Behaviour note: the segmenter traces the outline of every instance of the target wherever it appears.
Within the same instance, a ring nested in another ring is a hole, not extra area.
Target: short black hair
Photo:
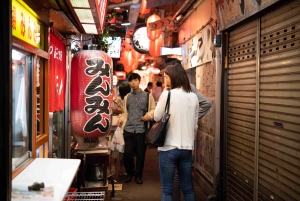
[[[129,84],[127,83],[122,83],[119,87],[119,94],[122,100],[123,100],[126,95],[131,92],[131,88]]]
[[[152,82],[148,82],[147,86],[153,86],[153,83]]]
[[[162,82],[158,81],[156,82],[156,86],[161,87],[162,86]]]
[[[133,80],[134,79],[138,79],[140,82],[141,78],[140,75],[137,73],[133,73],[129,75],[128,80],[129,82]]]
[[[161,69],[164,69],[169,65],[181,64],[181,61],[179,59],[175,58],[169,58],[165,59],[161,66]]]

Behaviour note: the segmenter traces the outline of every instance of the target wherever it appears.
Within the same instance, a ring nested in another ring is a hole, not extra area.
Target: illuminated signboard
[[[43,49],[43,42],[42,37],[44,33],[43,32],[43,27],[42,23],[39,22],[37,18],[37,14],[30,9],[27,5],[16,0],[12,0],[12,35],[32,45],[41,49]]]
[[[108,44],[110,44],[108,50],[108,55],[112,58],[120,58],[121,46],[121,37],[108,37]]]
[[[100,27],[101,31],[101,35],[103,33],[106,16],[107,10],[108,1],[107,3],[108,0],[95,0],[97,12],[99,17]]]

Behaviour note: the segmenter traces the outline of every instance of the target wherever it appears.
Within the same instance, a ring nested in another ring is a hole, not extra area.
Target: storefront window
[[[29,147],[30,135],[30,131],[31,127],[29,122],[30,116],[30,106],[29,102],[30,96],[29,75],[32,68],[32,56],[22,53],[16,50],[12,50],[12,78],[13,76],[12,85],[13,89],[12,100],[12,145],[13,169],[17,168],[20,164],[30,156]]]

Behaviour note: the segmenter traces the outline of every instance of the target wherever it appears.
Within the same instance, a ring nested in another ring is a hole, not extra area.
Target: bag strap
[[[166,104],[165,109],[165,113],[168,113],[169,112],[170,98],[171,94],[169,89],[168,91],[168,95]]]

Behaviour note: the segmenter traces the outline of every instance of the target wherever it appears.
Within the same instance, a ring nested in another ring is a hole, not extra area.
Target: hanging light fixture
[[[162,30],[161,28],[153,31],[151,31],[149,25],[148,25],[149,23],[157,21],[161,19],[158,15],[154,14],[150,16],[149,16],[147,20],[147,36],[149,39],[149,40],[153,41],[159,38]]]
[[[149,48],[149,54],[154,57],[159,57],[161,53],[161,49],[163,42],[163,38],[161,34],[160,37],[157,39],[153,41],[150,41]]]
[[[133,59],[137,60],[141,58],[142,56],[142,54],[133,49],[131,49],[132,53],[132,55]]]
[[[123,18],[123,22],[120,24],[123,26],[129,26],[131,24],[128,20],[128,15],[127,10],[123,10],[122,13]]]

